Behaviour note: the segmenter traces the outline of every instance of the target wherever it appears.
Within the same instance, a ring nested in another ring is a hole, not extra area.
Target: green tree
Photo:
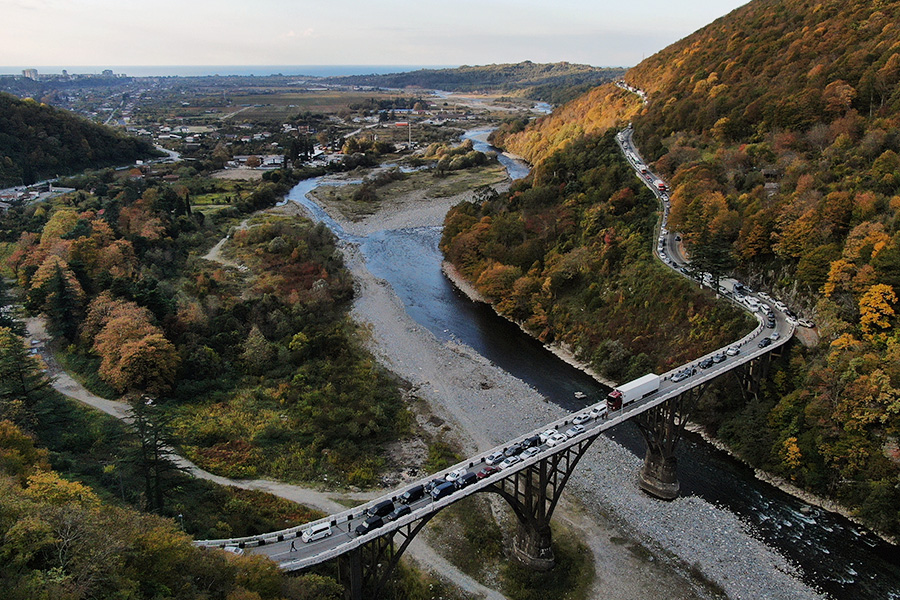
[[[166,497],[185,469],[176,464],[173,455],[174,439],[171,432],[172,417],[164,415],[153,399],[147,396],[141,396],[131,400],[131,431],[138,444],[127,446],[132,449],[126,457],[126,462],[132,464],[144,482],[144,493],[147,509],[152,512],[161,513],[164,509]]]
[[[20,424],[31,422],[34,418],[36,405],[48,392],[49,381],[44,376],[37,360],[28,353],[23,339],[8,328],[0,327],[0,418],[9,418]]]

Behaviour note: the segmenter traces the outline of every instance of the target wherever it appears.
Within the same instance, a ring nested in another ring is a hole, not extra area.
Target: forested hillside
[[[746,403],[725,388],[709,395],[698,417],[749,461],[807,488],[842,501],[875,526],[893,533],[900,532],[898,478],[900,474],[900,339],[897,316],[900,265],[900,2],[756,0],[644,61],[626,75],[627,82],[648,92],[649,103],[633,117],[613,104],[596,105],[609,95],[598,90],[565,108],[576,122],[546,120],[508,140],[509,148],[550,165],[546,149],[557,147],[563,127],[578,133],[589,128],[590,115],[612,110],[622,121],[633,120],[638,148],[673,185],[670,227],[682,232],[689,252],[718,256],[721,271],[730,271],[771,292],[818,323],[819,344],[810,350],[795,346],[759,399]],[[592,250],[593,238],[575,241],[572,249]],[[568,172],[560,183],[562,189],[578,179],[579,172]],[[677,292],[660,295],[658,302],[682,302]],[[659,327],[653,320],[643,320],[647,333]]]
[[[67,112],[28,100],[22,100],[5,93],[0,93],[0,187],[30,184],[45,178],[71,174],[90,168],[125,165],[156,154],[152,145],[147,142],[90,122]]]
[[[555,103],[570,97],[566,91],[575,88],[583,90],[585,86],[590,86],[620,78],[626,69],[621,68],[603,68],[565,62],[544,64],[525,61],[517,64],[496,64],[480,66],[465,66],[449,69],[423,69],[409,72],[381,75],[364,75],[327,78],[327,82],[343,85],[360,85],[393,88],[403,88],[412,87],[462,92],[487,91],[519,92],[533,98]]]
[[[501,313],[516,321],[542,341],[567,345],[600,373],[623,382],[656,369],[665,370],[735,339],[753,327],[748,319],[731,306],[714,302],[711,294],[701,292],[687,280],[652,259],[651,250],[656,213],[656,199],[620,159],[613,132],[581,138],[541,163],[530,179],[515,186],[509,193],[499,197],[486,191],[477,202],[458,205],[447,215],[441,246],[447,258],[489,298]],[[667,295],[672,301],[658,302]]]
[[[110,170],[66,182],[80,190],[53,202],[14,209],[0,217],[0,241],[9,242],[7,266],[23,291],[27,310],[47,315],[48,326],[74,369],[81,371],[94,389],[107,398],[150,396],[170,419],[174,441],[194,461],[210,470],[237,477],[266,475],[290,480],[327,479],[361,485],[371,484],[380,468],[379,444],[405,432],[408,423],[396,384],[363,349],[347,314],[353,286],[327,228],[293,216],[260,215],[235,228],[225,249],[233,266],[197,257],[250,213],[272,205],[296,180],[281,171],[267,173],[265,181],[236,187],[233,183],[195,176],[174,184],[163,181],[165,171],[144,179]],[[230,205],[208,216],[191,209],[192,195],[213,196]]]
[[[525,129],[524,123],[514,120],[501,126],[490,138],[493,143],[523,158],[533,164],[539,163],[556,151],[582,136],[596,133],[601,134],[611,127],[624,127],[641,108],[642,102],[638,96],[608,83],[597,87],[586,94],[565,104],[546,117],[541,118]]]

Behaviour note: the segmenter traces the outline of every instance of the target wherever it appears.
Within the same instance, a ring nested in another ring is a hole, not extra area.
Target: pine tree
[[[49,382],[42,372],[38,361],[28,353],[23,339],[9,328],[0,327],[0,419],[8,418],[22,425],[28,425],[34,418],[36,404],[48,393]]]
[[[186,471],[174,461],[174,440],[171,433],[171,419],[163,414],[150,396],[142,396],[131,401],[131,425],[132,431],[138,443],[125,459],[135,466],[145,485],[144,491],[148,510],[159,514],[163,511],[168,490],[174,485],[177,475]]]
[[[80,299],[77,293],[72,287],[61,266],[57,265],[55,272],[43,287],[46,294],[44,308],[49,320],[49,332],[55,337],[61,336],[73,342],[77,336],[77,328],[80,321]]]

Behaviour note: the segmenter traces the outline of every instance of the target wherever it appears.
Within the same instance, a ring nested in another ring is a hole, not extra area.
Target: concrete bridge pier
[[[517,559],[528,567],[538,571],[547,571],[555,566],[555,559],[552,549],[552,536],[549,521],[539,525],[526,523],[519,521],[513,544],[514,553]]]
[[[680,486],[677,476],[677,458],[673,455],[666,456],[659,448],[653,448],[648,446],[643,467],[640,473],[638,483],[640,489],[653,496],[665,500],[673,500],[679,496]]]
[[[705,390],[707,384],[703,384],[646,411],[635,417],[635,421],[648,446],[643,467],[638,479],[639,487],[652,496],[665,500],[673,500],[679,496],[680,486],[677,477],[677,459],[675,455],[676,446],[682,435],[690,414]]]
[[[520,562],[534,570],[547,571],[556,564],[552,548],[552,534],[550,524],[553,513],[568,480],[580,459],[596,438],[596,436],[584,438],[564,451],[550,456],[484,489],[498,494],[507,501],[517,517],[517,528],[513,543],[513,553]]]

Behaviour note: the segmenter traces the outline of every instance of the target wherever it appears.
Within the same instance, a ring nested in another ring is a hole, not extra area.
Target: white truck
[[[659,390],[660,384],[660,376],[651,373],[613,389],[607,396],[607,406],[609,411],[618,410],[642,398]]]

